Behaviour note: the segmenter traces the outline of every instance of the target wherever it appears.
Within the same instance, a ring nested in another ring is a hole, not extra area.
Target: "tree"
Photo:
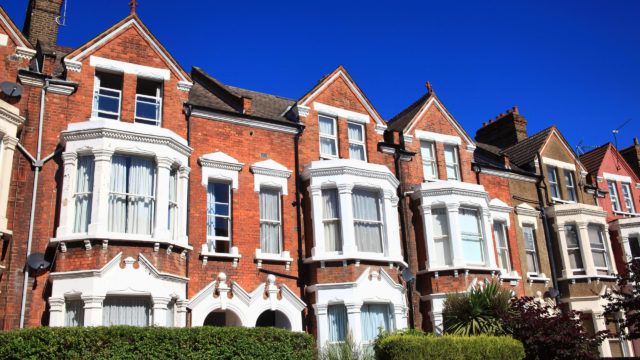
[[[498,282],[489,282],[485,282],[473,287],[469,292],[450,294],[445,301],[444,305],[443,316],[445,333],[470,336],[483,334],[492,335],[502,335],[507,332],[501,319],[501,314],[507,311],[512,294],[510,290],[502,288]]]
[[[640,259],[635,259],[625,265],[625,271],[617,276],[617,286],[606,293],[603,298],[609,302],[605,307],[605,316],[609,314],[608,318],[616,318],[616,315],[622,312],[627,316],[617,321],[620,328],[620,334],[627,339],[640,339]]]

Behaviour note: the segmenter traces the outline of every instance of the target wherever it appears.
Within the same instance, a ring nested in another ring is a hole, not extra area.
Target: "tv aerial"
[[[5,95],[9,97],[17,97],[21,95],[23,90],[22,85],[12,82],[7,81],[0,83],[0,91]]]
[[[44,255],[45,254],[41,253],[36,252],[31,254],[27,257],[27,265],[28,265],[30,269],[37,271],[35,272],[40,272],[45,270],[50,266],[50,262],[46,260],[45,261]]]

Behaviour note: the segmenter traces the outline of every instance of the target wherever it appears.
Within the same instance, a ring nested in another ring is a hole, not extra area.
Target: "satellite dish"
[[[408,267],[402,270],[401,275],[404,281],[408,283],[409,283],[415,280],[415,276],[412,273]]]
[[[45,260],[44,255],[43,253],[31,253],[27,258],[27,263],[29,267],[30,268],[34,270],[39,271],[44,270],[49,267],[50,263],[49,262]]]
[[[9,97],[17,97],[21,95],[22,93],[22,85],[16,83],[5,81],[7,82],[4,82],[0,83],[0,89],[2,93]]]
[[[548,291],[549,294],[551,298],[555,298],[559,295],[559,291],[558,290],[554,288],[550,288]]]

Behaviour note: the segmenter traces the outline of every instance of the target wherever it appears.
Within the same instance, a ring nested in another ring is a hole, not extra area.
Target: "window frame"
[[[582,264],[582,268],[572,268],[570,262],[566,265],[573,276],[574,275],[586,275],[585,260],[583,257],[582,251],[582,247],[579,228],[578,228],[577,224],[564,224],[565,238],[565,243],[567,251],[567,256],[572,252],[577,251],[580,257]],[[567,232],[570,227],[573,227],[576,235],[576,246],[569,247]]]
[[[478,226],[479,235],[463,232],[461,227],[459,225],[460,236],[460,240],[463,247],[463,257],[466,264],[475,265],[485,266],[487,261],[487,257],[485,253],[486,246],[485,233],[482,222],[482,217],[481,210],[477,208],[471,207],[465,207],[461,206],[459,209],[458,216],[461,216],[463,211],[470,211],[475,212],[476,216],[475,216]],[[477,241],[475,240],[469,240],[468,237],[473,237],[478,239],[481,258],[480,262],[468,261],[464,255],[464,247],[465,241]],[[464,240],[466,236],[468,240]],[[458,223],[460,225],[460,219]]]
[[[621,183],[622,195],[624,201],[627,212],[631,214],[635,214],[636,212],[633,196],[631,189],[631,185],[629,183],[623,182]]]
[[[527,262],[529,261],[527,255],[532,254],[533,261],[533,265],[535,272],[526,271],[528,275],[535,276],[539,276],[541,272],[540,269],[540,264],[538,254],[536,235],[536,229],[533,225],[529,224],[523,224],[522,229],[523,227],[523,237],[524,241],[525,257]],[[533,248],[528,248],[527,246],[526,233],[525,229],[531,229],[532,242]],[[527,265],[527,271],[530,268]]]
[[[628,255],[633,259],[640,259],[640,234],[633,234],[628,236],[630,254]],[[634,256],[633,253],[634,248],[631,245],[634,240],[635,242],[637,247],[635,248],[638,250],[637,253],[638,256]]]
[[[607,184],[612,207],[613,212],[622,212],[622,209],[620,199],[617,188],[617,182],[614,180],[607,180]]]
[[[93,187],[92,185],[88,191],[82,192],[78,192],[78,182],[80,174],[79,171],[80,170],[81,158],[90,158],[91,160],[92,172],[91,177],[90,184],[93,185],[95,180],[95,156],[92,154],[78,154],[76,161],[76,176],[74,185],[75,185],[73,194],[74,212],[73,233],[78,234],[86,234],[88,231],[88,227],[91,223],[92,209],[91,207],[88,208],[87,215],[87,231],[77,231],[76,229],[78,226],[77,222],[78,202],[78,197],[83,196],[91,200],[89,202],[91,205],[93,201]],[[0,156],[2,153],[0,150]]]
[[[362,253],[385,254],[386,250],[385,222],[383,204],[383,198],[381,194],[379,189],[374,189],[363,187],[355,187],[352,192],[353,193],[360,191],[369,193],[373,195],[375,200],[377,204],[377,208],[378,220],[358,219],[355,215],[355,206],[353,213],[354,240],[357,245],[358,240],[355,236],[355,228],[358,223],[363,224],[377,224],[380,233],[381,249],[381,253],[368,251],[364,251],[358,247],[357,251]]]
[[[423,178],[425,181],[430,180],[437,180],[439,176],[437,156],[436,149],[436,144],[434,141],[422,140],[420,141],[421,153],[421,157],[423,174]],[[425,145],[428,146],[428,149],[431,153],[431,160],[426,160],[424,155],[425,153]],[[430,163],[432,171],[431,176],[427,176],[426,163]]]
[[[438,241],[443,241],[448,248],[449,253],[449,257],[443,256],[444,261],[441,265],[440,263],[434,264],[438,267],[442,266],[444,267],[453,265],[452,246],[452,240],[450,228],[450,222],[449,215],[448,211],[446,207],[437,207],[431,209],[431,217],[432,235],[434,247]],[[444,215],[445,220],[446,222],[445,226],[445,230],[446,234],[436,237],[435,234],[434,217],[438,215]],[[437,254],[433,254],[434,257],[439,258],[441,254],[435,253]],[[430,259],[429,263],[432,267],[434,265]],[[435,214],[441,211],[445,212],[442,214]]]
[[[347,133],[349,149],[349,158],[352,159],[362,161],[368,161],[367,153],[366,148],[367,150],[366,143],[366,135],[365,128],[364,124],[360,123],[349,121],[347,123]],[[350,126],[356,126],[360,128],[362,132],[362,140],[358,140],[352,139],[349,135],[349,130],[348,132]],[[352,156],[351,151],[351,145],[357,146],[361,146],[363,151],[364,159],[357,159]]]
[[[575,202],[577,201],[577,194],[575,182],[574,172],[568,169],[564,169],[565,183],[565,187],[567,191],[568,201]]]
[[[179,180],[178,169],[173,167],[170,171],[170,182],[172,177],[175,177],[174,187],[176,188],[174,190],[175,198],[173,201],[169,195],[168,197],[168,229],[171,235],[171,239],[176,239],[178,235],[177,236],[178,226],[178,220],[180,212],[180,208],[178,198]],[[174,218],[172,220],[171,216],[172,210],[174,214]],[[168,193],[171,194],[171,189]]]
[[[551,196],[552,200],[562,200],[562,194],[561,194],[557,167],[549,165],[547,165],[547,175],[549,187],[551,192]],[[555,191],[555,196],[554,194]]]
[[[279,250],[276,254],[280,254],[284,251],[283,242],[283,237],[282,220],[283,216],[282,211],[283,211],[282,204],[282,200],[283,192],[281,188],[277,187],[265,186],[261,186],[259,193],[259,205],[260,207],[261,196],[260,196],[263,191],[272,191],[277,192],[278,203],[277,208],[278,220],[270,220],[264,219],[258,214],[259,218],[260,228],[260,240],[262,240],[262,224],[264,223],[277,224],[279,232],[278,245]],[[262,251],[263,254],[267,252]]]
[[[609,259],[609,250],[607,244],[607,240],[606,236],[604,232],[604,226],[600,224],[588,224],[587,229],[589,236],[589,242],[592,259],[594,259],[594,253],[599,253],[603,255],[605,260],[605,266],[596,266],[595,261],[593,261],[594,267],[596,272],[605,271],[607,276],[609,274],[611,269],[611,265]],[[591,233],[589,232],[589,228],[597,228],[597,230],[600,242],[598,243],[594,243],[591,238]],[[601,246],[594,248],[594,245]]]
[[[214,179],[210,179],[207,184],[207,229],[209,226],[210,217],[213,217],[214,228],[214,232],[212,236],[207,233],[207,243],[210,244],[213,242],[213,252],[220,252],[216,248],[216,241],[229,242],[229,250],[231,249],[232,245],[232,187],[231,183]],[[211,207],[208,200],[209,194],[209,186],[212,184],[221,184],[227,186],[228,202],[226,203],[216,201],[215,200]],[[217,236],[215,233],[215,222],[217,218],[226,219],[228,231],[228,236]],[[228,215],[223,215],[215,213],[215,207],[217,204],[225,205],[229,208]],[[213,207],[214,211],[212,214],[208,211]]]
[[[110,72],[108,71],[96,70],[94,73],[94,87],[92,97],[93,101],[92,106],[92,117],[109,120],[121,121],[122,111],[122,101],[123,89],[115,89],[103,87],[101,85],[102,81],[101,76],[104,74],[108,74],[121,77],[121,87],[125,86],[124,85],[124,79],[123,74]],[[112,95],[101,95],[99,91],[104,89],[118,93],[117,99],[118,99],[118,113],[113,113],[109,111],[100,111],[98,106],[99,102],[99,97],[104,96],[110,98],[117,98]],[[112,114],[116,116],[116,119],[100,116],[100,112],[108,114]]]
[[[444,157],[445,165],[447,180],[461,181],[461,173],[459,157],[458,150],[458,146],[453,144],[444,144],[444,152],[445,156]],[[451,152],[453,156],[453,163],[449,164],[446,159],[447,149],[451,149]],[[451,179],[449,176],[449,169],[453,169],[455,173],[456,177]]]
[[[323,209],[325,205],[324,201],[324,197],[325,191],[335,191],[337,200],[336,204],[336,208],[337,218],[325,218],[324,209],[322,212],[323,236],[326,237],[327,235],[325,228],[325,223],[332,223],[336,224],[338,230],[340,249],[336,250],[329,251],[325,249],[326,252],[342,252],[344,244],[343,240],[342,231],[342,221],[340,205],[340,198],[338,190],[335,188],[327,188],[321,190],[321,198]]]
[[[134,105],[134,122],[137,123],[154,126],[160,127],[162,126],[163,112],[163,82],[160,80],[150,79],[142,77],[138,77],[137,82],[141,80],[151,82],[155,82],[159,85],[156,90],[156,97],[152,96],[138,93],[137,88],[136,91]],[[139,97],[149,100],[155,100],[155,104],[158,108],[158,119],[154,119],[139,117],[137,111],[138,109]]]
[[[318,115],[318,120],[319,148],[320,158],[325,159],[335,159],[339,158],[340,150],[339,151],[338,132],[338,125],[337,118],[321,114]],[[334,143],[336,151],[336,155],[330,154],[322,154],[322,138],[330,140]],[[334,134],[326,134],[322,133],[320,125],[321,118],[330,119],[333,123],[333,129],[335,130]]]
[[[512,262],[510,256],[508,229],[507,224],[503,221],[495,221],[493,227],[495,240],[496,244],[496,248],[498,255],[498,266],[502,269],[506,270],[510,274],[513,270]],[[504,246],[500,246],[498,238],[498,234],[497,230],[501,231],[504,243]],[[505,268],[502,263],[501,256],[502,252],[505,252],[506,259],[508,263]]]

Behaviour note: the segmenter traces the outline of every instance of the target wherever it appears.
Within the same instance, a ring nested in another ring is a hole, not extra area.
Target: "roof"
[[[431,91],[421,97],[398,114],[388,121],[388,129],[395,131],[400,131],[404,130],[415,117],[420,110],[428,101],[431,97]]]
[[[33,47],[19,29],[0,4],[0,21],[4,23],[9,29],[10,34],[13,38],[18,44],[20,46],[26,47],[32,49]]]
[[[503,150],[501,152],[509,157],[510,162],[520,167],[534,161],[537,153],[541,150],[547,139],[555,127],[551,126]]]
[[[585,167],[588,172],[591,173],[597,174],[597,173],[608,150],[612,143],[606,143],[580,156],[580,160]]]
[[[195,106],[224,112],[233,114],[260,118],[288,124],[295,123],[284,115],[296,102],[295,100],[223,84],[200,68],[194,67],[191,74],[194,84],[190,92],[188,103]],[[242,104],[242,98],[247,98],[251,99],[251,115],[244,114]]]

